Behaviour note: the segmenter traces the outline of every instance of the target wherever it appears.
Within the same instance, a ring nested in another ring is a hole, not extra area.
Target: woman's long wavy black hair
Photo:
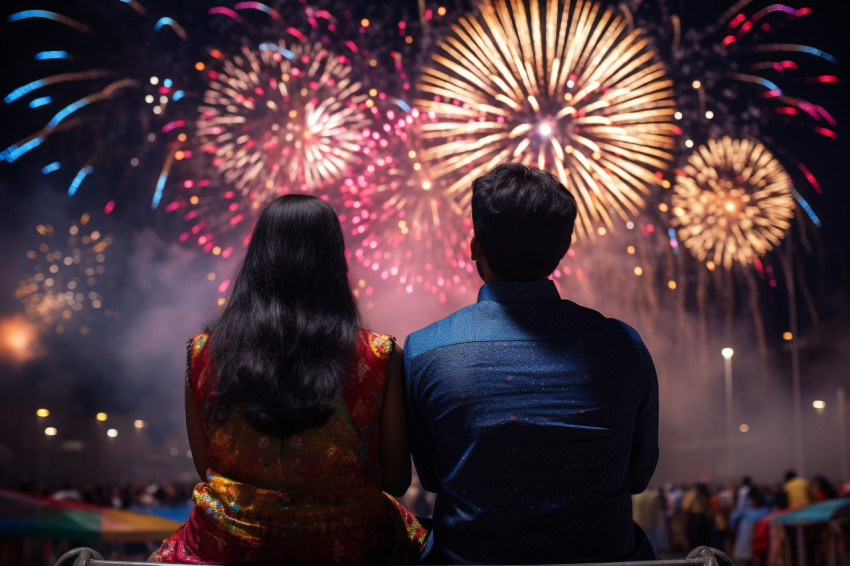
[[[322,425],[335,410],[344,379],[352,367],[359,326],[359,313],[350,287],[343,236],[338,218],[331,206],[317,198],[305,195],[284,195],[271,202],[263,211],[256,224],[245,256],[235,278],[230,299],[224,311],[208,325],[213,359],[217,370],[216,413],[222,416],[238,410],[252,427],[262,432],[285,437],[307,428]]]

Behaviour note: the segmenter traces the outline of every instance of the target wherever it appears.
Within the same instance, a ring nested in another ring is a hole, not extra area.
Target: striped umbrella
[[[165,539],[179,527],[180,523],[163,518],[137,512],[115,509],[73,501],[61,500],[12,490],[0,489],[0,538],[37,538],[131,542],[141,542]]]

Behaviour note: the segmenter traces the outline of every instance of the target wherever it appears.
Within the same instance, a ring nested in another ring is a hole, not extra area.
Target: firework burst
[[[470,200],[468,188],[472,180],[501,162],[518,161],[550,170],[576,195],[579,205],[578,236],[592,236],[595,223],[611,226],[614,215],[627,219],[645,206],[644,195],[661,182],[659,173],[667,168],[674,144],[672,118],[674,112],[670,82],[639,29],[630,31],[623,18],[593,1],[564,2],[531,0],[528,4],[496,0],[480,5],[480,16],[461,18],[435,53],[431,66],[425,68],[418,88],[425,97],[416,102],[431,121],[422,126],[421,136],[427,147],[424,157],[433,176],[449,179],[447,193],[465,208]]]
[[[272,10],[264,11],[267,24],[250,35],[267,39],[253,43],[241,38],[237,46],[209,48],[205,60],[195,64],[207,85],[190,138],[174,154],[185,176],[179,196],[165,207],[169,211],[180,211],[190,227],[179,239],[195,241],[205,252],[227,257],[238,247],[247,244],[254,218],[266,204],[279,195],[296,192],[312,193],[330,202],[339,212],[344,228],[359,218],[364,209],[357,198],[352,199],[350,189],[363,184],[376,170],[376,155],[390,144],[380,131],[373,109],[379,93],[355,79],[360,62],[357,44],[333,36],[337,21],[327,12],[297,6],[308,32],[281,23],[284,17]],[[240,1],[234,9],[212,8],[209,13],[229,24],[248,25],[239,14],[257,5]]]
[[[57,232],[51,224],[40,224],[35,228],[41,239],[37,248],[27,252],[27,256],[32,262],[32,274],[18,284],[14,297],[20,300],[28,317],[43,327],[61,333],[73,322],[78,313],[87,309],[101,311],[108,317],[117,318],[119,313],[104,307],[104,298],[100,291],[102,277],[105,272],[106,250],[112,243],[112,238],[88,227],[90,215],[84,213],[79,220],[73,222],[66,231]],[[88,334],[89,328],[77,321],[81,334]]]
[[[369,120],[362,107],[368,96],[360,82],[354,80],[346,57],[333,55],[320,43],[279,43],[263,43],[256,51],[243,46],[240,53],[224,60],[221,70],[210,74],[211,80],[204,96],[196,129],[201,151],[214,155],[213,162],[224,181],[252,199],[267,202],[269,197],[296,191],[320,190],[347,174],[361,158],[363,149],[374,144],[368,130]]]
[[[736,262],[743,265],[749,265],[779,244],[790,228],[795,206],[788,174],[774,156],[761,143],[724,137],[699,147],[688,159],[687,164],[677,176],[671,200],[673,211],[672,223],[677,229],[679,237],[687,249],[700,260],[729,269]]]

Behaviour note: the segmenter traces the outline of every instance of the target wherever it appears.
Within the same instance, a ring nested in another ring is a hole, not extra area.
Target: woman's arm
[[[383,467],[382,481],[384,490],[394,496],[402,496],[408,488],[411,482],[411,470],[408,435],[405,414],[403,392],[402,348],[397,344],[391,358],[386,397],[382,408],[380,428],[381,432],[381,459]]]
[[[208,467],[208,463],[206,454],[208,442],[203,426],[202,418],[200,410],[195,401],[188,381],[186,381],[185,388],[185,413],[187,430],[191,452],[195,467],[202,481],[206,481],[206,471]]]

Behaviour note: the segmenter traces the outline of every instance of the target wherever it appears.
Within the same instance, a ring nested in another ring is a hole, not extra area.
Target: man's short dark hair
[[[474,232],[493,275],[512,281],[530,281],[545,278],[553,272],[569,248],[577,211],[576,201],[571,193],[550,173],[517,163],[508,163],[499,166],[472,182],[472,215]]]

